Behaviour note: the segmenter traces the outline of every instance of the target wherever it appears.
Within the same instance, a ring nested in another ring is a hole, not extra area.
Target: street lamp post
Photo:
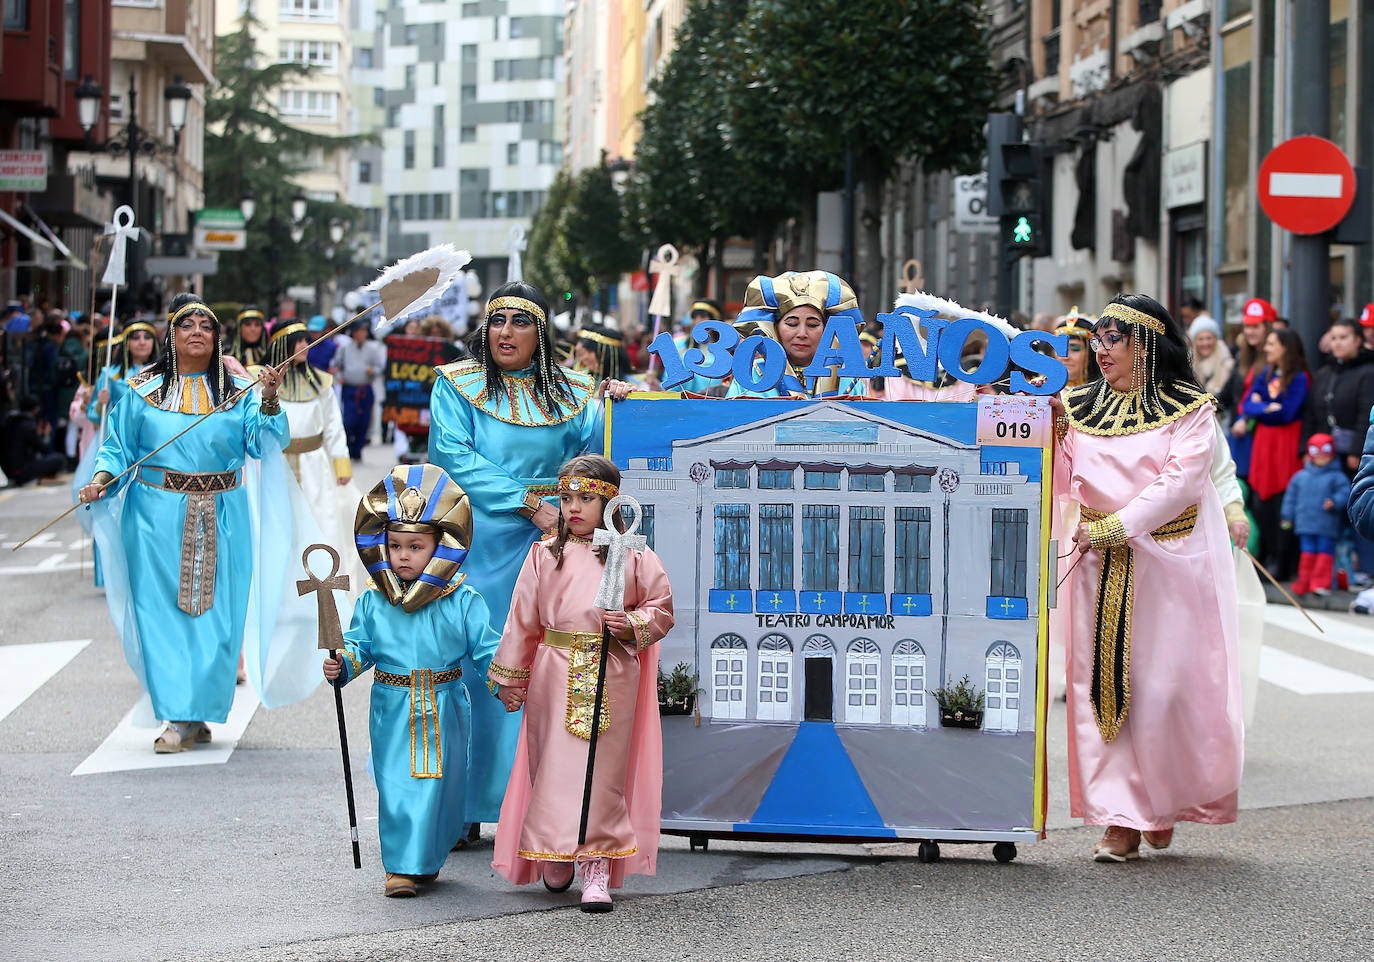
[[[273,318],[278,313],[281,299],[281,276],[280,263],[282,254],[279,240],[282,224],[277,212],[278,193],[273,191],[269,197],[267,232],[269,240],[268,256],[272,269],[271,289],[269,295],[268,315]],[[290,200],[291,223],[290,228],[293,240],[297,239],[296,232],[305,215],[307,200],[299,191]],[[249,192],[245,192],[240,201],[240,210],[246,222],[252,220],[257,210],[256,198]]]

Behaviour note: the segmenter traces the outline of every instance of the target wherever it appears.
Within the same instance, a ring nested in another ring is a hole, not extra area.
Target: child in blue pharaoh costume
[[[157,362],[160,352],[155,330],[149,323],[139,321],[131,324],[115,336],[112,347],[113,363],[102,368],[96,380],[95,388],[86,407],[86,416],[97,429],[96,439],[101,441],[107,432],[106,419],[116,403],[128,392],[128,379],[140,373]],[[95,455],[93,451],[79,465],[73,480],[74,491],[88,483],[93,475]],[[100,554],[97,546],[94,552],[94,585],[102,588],[104,584]]]
[[[788,363],[777,387],[761,392],[749,390],[736,376],[726,397],[788,397],[811,398],[866,395],[865,381],[851,377],[840,377],[834,366],[823,376],[810,376],[803,373],[820,348],[827,321],[832,316],[849,317],[858,331],[865,324],[854,293],[847,283],[835,275],[824,271],[815,270],[803,273],[789,272],[777,277],[757,276],[747,288],[743,307],[734,324],[743,337],[756,332],[782,345]],[[754,369],[756,378],[762,371],[762,361],[756,358]]]
[[[356,603],[340,657],[324,661],[324,677],[343,685],[373,666],[370,719],[371,756],[379,797],[379,831],[387,897],[414,896],[417,882],[432,882],[463,833],[469,755],[470,699],[462,680],[466,663],[483,679],[500,641],[483,598],[458,571],[470,554],[474,520],[467,493],[438,467],[426,464],[396,467],[360,502],[355,527],[358,552],[373,580]],[[480,690],[482,702],[496,702],[484,684]],[[472,756],[481,756],[483,746],[473,746]]]
[[[531,544],[558,524],[559,510],[545,499],[555,498],[559,467],[576,455],[603,449],[603,421],[592,378],[557,365],[547,303],[536,287],[512,281],[496,289],[471,343],[472,359],[441,366],[432,390],[429,459],[460,483],[470,498],[474,522],[481,535],[466,564],[471,583],[488,603],[493,629],[499,634],[504,627],[515,583]],[[472,762],[468,774],[468,821],[497,822],[514,758],[520,727],[520,713],[507,714],[500,703],[485,694],[484,674],[468,662],[463,680],[473,699]]]
[[[249,385],[226,372],[219,350],[219,323],[210,308],[190,294],[174,298],[163,358],[151,368],[128,380],[128,390],[109,414],[107,434],[95,457],[93,481],[80,489],[79,500],[89,503],[95,538],[104,556],[108,606],[128,661],[148,696],[135,708],[135,725],[152,726],[158,718],[169,724],[153,744],[156,752],[178,752],[211,739],[207,722],[225,722],[234,699],[237,659],[242,646],[250,680],[264,705],[271,707],[304,698],[318,683],[309,646],[299,643],[315,625],[314,606],[283,594],[302,546],[318,539],[318,532],[281,455],[289,430],[275,393],[281,378],[272,368],[263,370],[263,398],[247,390],[225,409],[219,407]],[[127,475],[123,472],[168,441],[168,445]],[[171,440],[204,413],[211,415],[179,438]]]

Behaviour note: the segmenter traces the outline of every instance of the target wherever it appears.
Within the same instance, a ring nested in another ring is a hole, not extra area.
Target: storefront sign
[[[47,187],[48,163],[43,151],[0,150],[0,191],[45,191]]]
[[[1165,155],[1164,170],[1164,196],[1165,208],[1169,210],[1184,206],[1204,203],[1206,196],[1206,168],[1207,142],[1200,142],[1170,151]]]
[[[246,250],[246,225],[241,211],[229,208],[225,209],[204,209],[197,214],[194,235],[194,247],[198,250],[206,251],[215,250]]]

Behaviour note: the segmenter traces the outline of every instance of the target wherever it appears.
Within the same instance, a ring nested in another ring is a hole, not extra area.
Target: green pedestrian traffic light
[[[1017,221],[1013,230],[1012,241],[1016,244],[1029,244],[1032,240],[1032,228],[1026,216],[1020,216]]]

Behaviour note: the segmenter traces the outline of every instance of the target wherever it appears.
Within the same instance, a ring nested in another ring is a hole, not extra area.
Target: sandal
[[[212,741],[212,734],[207,724],[203,722],[189,722],[194,736],[194,742],[198,744],[209,743]]]
[[[159,736],[154,740],[154,753],[168,754],[191,750],[196,743],[195,723],[179,722],[170,722]]]

